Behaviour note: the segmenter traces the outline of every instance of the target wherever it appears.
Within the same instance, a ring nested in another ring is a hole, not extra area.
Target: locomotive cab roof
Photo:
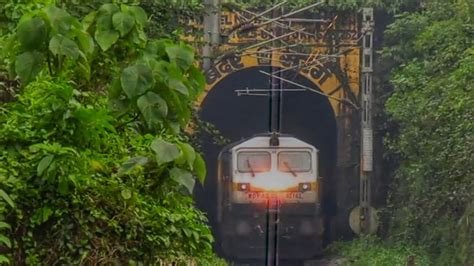
[[[276,135],[279,141],[278,146],[271,146],[269,143],[270,139],[275,135],[272,133],[264,133],[262,134],[257,134],[249,138],[244,139],[237,142],[232,143],[223,148],[222,152],[229,151],[235,151],[242,148],[275,148],[275,149],[288,147],[295,148],[309,148],[314,149],[318,151],[314,146],[297,138],[292,135],[288,134],[280,134]]]

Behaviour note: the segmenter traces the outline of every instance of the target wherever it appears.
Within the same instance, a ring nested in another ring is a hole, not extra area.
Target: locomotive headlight
[[[299,183],[299,191],[301,192],[305,192],[311,190],[311,184],[309,183]]]
[[[284,191],[290,188],[298,186],[297,181],[291,174],[283,172],[273,171],[258,176],[254,178],[251,182],[253,188],[257,188],[266,191]]]
[[[238,183],[237,188],[238,186],[238,191],[249,191],[250,189],[250,184],[248,183]]]

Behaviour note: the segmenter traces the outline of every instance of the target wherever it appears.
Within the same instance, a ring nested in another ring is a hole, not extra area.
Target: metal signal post
[[[281,92],[282,81],[275,77],[274,73],[278,71],[277,67],[273,66],[274,54],[279,50],[275,50],[271,52],[271,71],[272,75],[270,78],[270,90],[271,94],[270,101],[270,132],[277,133],[280,131],[281,113],[281,106],[282,97]],[[273,36],[279,36],[281,32],[278,27],[274,24],[272,28]],[[272,17],[278,17],[281,12],[281,8],[272,10]],[[272,47],[279,47],[279,40],[272,40]]]
[[[203,64],[202,67],[206,71],[211,67],[213,54],[216,47],[220,42],[220,12],[221,14],[220,5],[220,0],[205,0],[204,2],[206,13],[204,17],[203,25],[204,29],[204,45],[202,49]]]
[[[363,8],[362,30],[365,36],[362,40],[362,61],[361,104],[361,157],[360,180],[360,201],[359,212],[360,234],[367,234],[374,233],[377,227],[375,220],[375,211],[371,206],[371,188],[370,183],[373,171],[373,136],[372,113],[372,100],[373,78],[373,43],[374,21],[373,8]]]

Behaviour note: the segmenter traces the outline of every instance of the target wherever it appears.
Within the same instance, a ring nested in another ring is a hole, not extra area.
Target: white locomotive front
[[[267,225],[268,202],[278,202],[279,214],[279,235],[281,247],[279,256],[283,259],[296,260],[314,258],[322,253],[322,241],[324,230],[324,217],[321,205],[321,179],[318,175],[318,151],[314,146],[289,135],[267,133],[255,136],[227,146],[219,153],[218,164],[218,183],[217,214],[218,236],[222,251],[226,257],[242,259],[261,259],[265,251],[265,229]]]
[[[318,151],[315,147],[296,138],[288,136],[278,137],[278,146],[270,146],[272,135],[254,137],[235,146],[231,149],[232,159],[232,202],[237,203],[258,203],[265,202],[270,198],[275,198],[284,203],[313,203],[317,201],[318,179]]]

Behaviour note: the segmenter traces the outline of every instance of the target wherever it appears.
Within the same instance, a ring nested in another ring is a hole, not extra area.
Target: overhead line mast
[[[204,45],[202,49],[203,64],[202,66],[205,71],[209,70],[212,64],[212,58],[215,51],[217,47],[221,41],[220,24],[220,0],[204,0],[204,4],[206,12],[204,16],[203,24],[204,30]]]
[[[282,114],[281,105],[281,100],[282,95],[281,90],[282,85],[281,80],[277,79],[274,75],[278,70],[273,61],[277,58],[274,54],[280,52],[277,50],[273,50],[271,53],[271,57],[270,64],[272,76],[270,78],[270,89],[271,93],[270,102],[270,132],[275,133],[279,133],[281,125],[281,112]],[[278,36],[282,34],[278,27],[274,22],[271,30],[273,36]],[[281,7],[277,9],[273,9],[272,13],[272,17],[276,18],[280,17],[280,13],[282,13],[282,9]],[[276,40],[272,40],[272,48],[277,48],[280,46],[280,42]],[[271,19],[270,21],[274,20],[275,19]]]
[[[279,226],[280,204],[278,200],[272,198],[268,200],[267,204],[266,243],[265,265],[270,266],[278,266],[279,232]],[[271,95],[269,104],[270,106],[270,131],[273,135],[270,140],[269,146],[279,146],[278,134],[280,131],[282,109],[281,111],[282,85],[281,80],[277,79],[274,75],[270,76],[270,91]],[[272,74],[278,70],[273,61],[275,57],[275,53],[279,52],[279,50],[273,50],[270,59],[270,66]],[[277,19],[273,19],[280,17],[283,10],[281,6],[280,7],[272,10],[272,19],[269,21],[277,21]],[[272,23],[272,35],[277,36],[282,35],[278,27],[275,23]],[[272,40],[272,48],[279,47],[280,43],[280,40]]]
[[[372,121],[373,83],[373,45],[374,17],[373,8],[363,8],[362,29],[364,35],[362,42],[362,61],[361,100],[361,140],[360,195],[360,213],[359,217],[360,229],[360,234],[364,235],[374,233],[377,228],[377,223],[375,214],[375,210],[371,205],[371,180],[373,176],[373,125]]]

